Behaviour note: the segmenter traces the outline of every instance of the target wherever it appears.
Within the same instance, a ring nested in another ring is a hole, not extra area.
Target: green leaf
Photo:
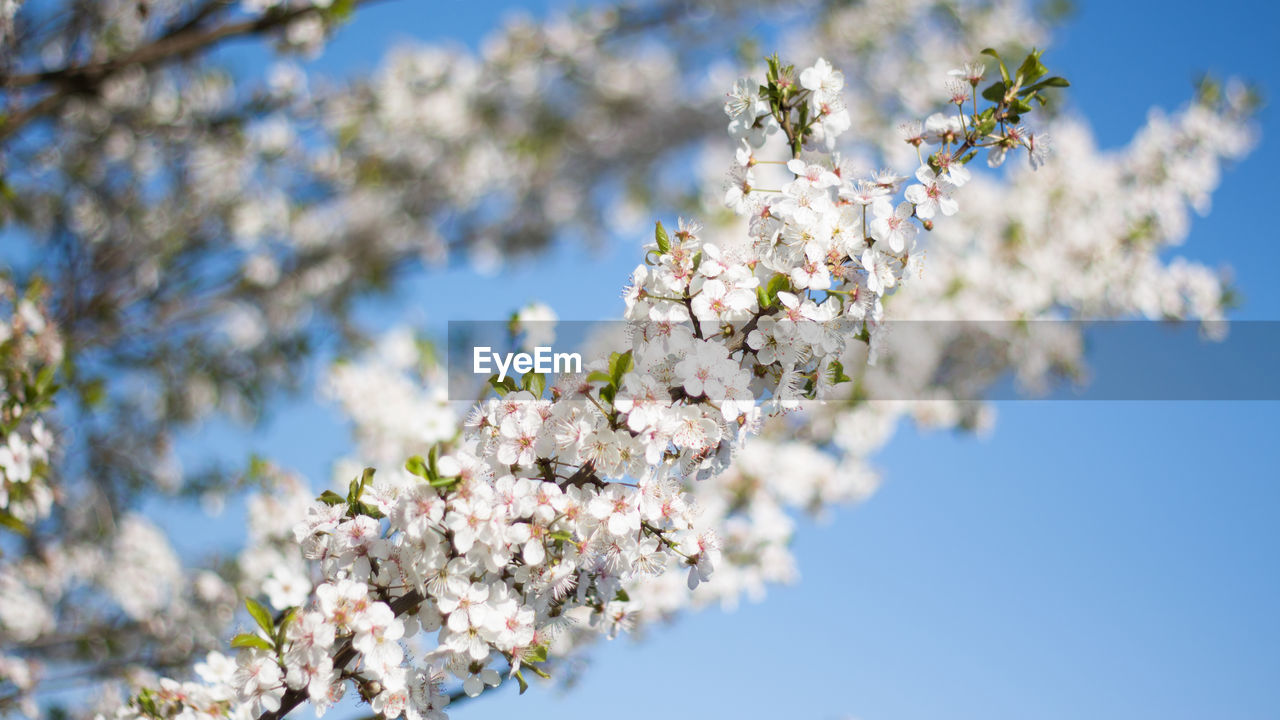
[[[152,690],[144,688],[136,697],[135,701],[138,707],[146,714],[153,717],[160,717],[159,711],[156,705]]]
[[[669,236],[662,223],[658,221],[655,227],[655,239],[657,244],[658,250],[660,254],[665,254],[670,251],[671,247]]]
[[[488,383],[501,398],[510,392],[516,391],[517,387],[515,381],[510,377],[505,377],[500,382],[496,373],[489,378]]]
[[[426,462],[420,455],[413,455],[405,462],[405,469],[410,473],[421,478],[429,480],[433,479]]]
[[[99,407],[106,400],[105,383],[102,379],[95,379],[79,385],[78,390],[81,402],[89,408],[92,409]]]
[[[831,379],[833,384],[839,384],[843,382],[851,382],[852,380],[845,372],[843,365],[838,361],[833,361],[830,367]]]
[[[997,82],[986,88],[982,93],[982,97],[987,100],[993,102],[998,103],[1002,102],[1007,90],[1007,85],[1003,82]]]
[[[529,686],[528,682],[525,679],[521,671],[517,670],[515,676],[519,685],[519,694],[524,694],[528,690]]]
[[[289,624],[293,621],[299,611],[299,607],[290,607],[283,615],[276,628],[275,637],[277,644],[283,643],[285,638],[285,633]]]
[[[252,598],[246,598],[245,603],[249,613],[258,625],[261,628],[269,635],[273,633],[274,629],[274,624],[271,617],[270,611],[260,603]]]
[[[776,274],[763,286],[757,286],[757,298],[760,302],[761,308],[768,308],[773,306],[777,300],[779,292],[790,291],[790,282],[787,276],[783,274]]]
[[[1040,61],[1041,51],[1033,50],[1024,60],[1018,70],[1017,75],[1020,84],[1032,83],[1049,72]]]
[[[545,376],[540,373],[531,371],[524,374],[522,378],[522,384],[524,389],[529,391],[535,398],[540,398],[545,390],[546,380]]]
[[[757,285],[756,290],[758,304],[761,309],[768,309],[772,304],[772,299],[769,297],[768,292],[765,286]]]
[[[1058,76],[1054,76],[1041,81],[1022,90],[1019,94],[1029,94],[1050,87],[1061,88],[1070,87],[1070,83],[1064,78]]]
[[[318,500],[328,505],[332,506],[346,503],[346,499],[332,490],[326,490],[319,496]]]
[[[53,382],[55,371],[55,366],[50,365],[42,368],[39,372],[36,379],[36,388],[39,393],[43,395],[49,390]]]
[[[984,54],[994,58],[997,62],[1000,70],[1003,82],[1007,85],[1010,81],[1010,77],[1007,68],[995,49],[991,48],[986,48],[981,51],[981,54]]]
[[[524,659],[525,662],[545,662],[547,658],[547,654],[548,650],[546,645],[537,645]]]
[[[7,512],[0,512],[0,525],[12,531],[24,536],[29,535],[29,530],[25,524],[20,520]]]
[[[328,8],[326,12],[331,21],[338,22],[347,20],[353,15],[356,5],[356,0],[335,0]]]
[[[437,478],[429,481],[429,483],[432,487],[439,488],[449,488],[459,482],[460,478],[456,477],[449,477],[445,478]]]
[[[231,648],[257,648],[269,651],[273,650],[274,646],[267,640],[255,634],[243,633],[237,635],[231,640]]]
[[[770,280],[767,286],[771,298],[776,299],[779,293],[785,291],[789,291],[791,287],[789,278],[784,274],[776,274]]]
[[[632,353],[629,349],[626,353],[612,353],[610,359],[610,372],[611,384],[615,387],[620,387],[621,383],[622,377],[633,368],[634,364],[632,357]]]
[[[612,379],[609,374],[601,371],[592,371],[587,377],[587,382],[599,382],[608,385],[612,383]]]

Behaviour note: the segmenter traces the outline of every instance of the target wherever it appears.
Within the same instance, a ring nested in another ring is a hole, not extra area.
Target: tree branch
[[[53,113],[72,94],[92,92],[107,78],[131,67],[152,68],[205,49],[228,39],[265,34],[308,14],[322,12],[320,8],[309,6],[291,9],[208,28],[201,28],[199,24],[225,4],[224,0],[212,0],[185,22],[163,33],[150,44],[114,58],[46,71],[8,76],[0,75],[0,87],[10,89],[54,84],[57,88],[31,105],[15,112],[11,118],[0,127],[0,141],[6,140],[35,118]],[[354,0],[355,5],[363,5],[375,0]]]

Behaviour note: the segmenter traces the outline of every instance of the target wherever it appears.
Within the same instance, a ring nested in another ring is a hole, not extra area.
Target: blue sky
[[[1275,441],[1280,405],[1260,402],[1005,402],[990,438],[921,433],[905,426],[876,461],[887,481],[869,503],[836,512],[826,525],[804,524],[796,542],[803,582],[773,590],[763,604],[693,615],[638,642],[602,644],[580,685],[567,695],[540,687],[519,698],[511,688],[458,711],[457,717],[632,717],[857,718],[864,720],[1078,718],[1280,718],[1280,452]],[[1280,53],[1274,40],[1280,12],[1271,4],[1085,0],[1055,38],[1047,59],[1073,81],[1072,104],[1091,121],[1103,147],[1125,143],[1153,105],[1174,109],[1189,97],[1192,80],[1202,71],[1239,75],[1258,84],[1267,99],[1280,95]],[[1233,268],[1245,303],[1235,318],[1280,320],[1280,286],[1270,274],[1280,263],[1280,245],[1272,216],[1280,128],[1273,108],[1263,108],[1261,145],[1227,174],[1209,216],[1196,221],[1184,255]],[[629,245],[590,255],[565,247],[528,269],[504,273],[498,291],[478,296],[466,272],[436,274],[433,288],[477,298],[471,312],[498,318],[529,299],[543,299],[573,318],[576,308],[611,303],[633,261]],[[450,2],[447,14],[404,0],[373,5],[340,35],[317,66],[334,73],[368,69],[393,38],[453,38],[472,44],[509,4]],[[321,482],[347,439],[332,412],[307,401],[284,405],[251,444]],[[211,428],[186,446],[191,453],[222,450],[236,442],[227,429]],[[179,540],[195,548],[234,531],[234,512],[219,521],[219,530]],[[572,291],[547,294],[542,279],[550,268],[575,280]],[[422,297],[369,306],[371,316],[391,306],[426,302]]]

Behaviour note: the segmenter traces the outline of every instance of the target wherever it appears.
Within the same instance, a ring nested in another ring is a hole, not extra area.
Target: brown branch
[[[56,89],[26,108],[17,111],[0,129],[0,141],[7,139],[33,119],[54,112],[70,94],[93,92],[104,80],[126,69],[134,67],[152,68],[191,54],[232,38],[261,35],[283,26],[305,15],[323,11],[313,6],[302,7],[208,28],[201,28],[198,24],[223,4],[217,0],[204,7],[185,23],[163,34],[150,44],[115,58],[47,71],[0,77],[0,88],[9,89],[56,84]],[[355,5],[366,4],[374,0],[354,0]]]
[[[172,25],[162,33],[160,37],[170,37],[193,30],[205,20],[216,12],[232,5],[235,0],[206,0],[203,6],[194,11],[190,17],[180,23]]]

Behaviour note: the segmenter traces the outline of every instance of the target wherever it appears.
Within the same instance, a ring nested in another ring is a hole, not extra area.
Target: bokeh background
[[[763,603],[696,614],[642,638],[602,644],[578,685],[567,692],[539,685],[520,698],[513,684],[457,710],[459,717],[760,718],[860,718],[864,720],[1064,718],[1278,718],[1280,702],[1280,404],[1272,402],[1129,402],[1013,401],[999,403],[996,429],[983,439],[902,428],[876,462],[886,482],[868,502],[801,525],[796,542],[802,583],[772,590]],[[1102,147],[1117,147],[1129,139],[1153,105],[1173,109],[1184,102],[1200,72],[1239,76],[1257,85],[1266,101],[1280,96],[1280,9],[1269,2],[1078,1],[1060,24],[1046,58],[1071,81],[1070,110],[1088,118]],[[440,333],[448,319],[499,319],[531,299],[546,302],[564,319],[599,320],[621,313],[620,289],[635,261],[640,236],[593,249],[571,244],[483,278],[469,268],[432,272],[430,283],[405,282],[405,292],[362,305],[361,319],[373,328],[407,320]],[[1280,128],[1274,108],[1262,108],[1259,147],[1225,176],[1210,215],[1198,219],[1181,254],[1232,268],[1243,301],[1235,320],[1280,320],[1280,235],[1276,231]],[[337,77],[370,69],[399,40],[451,41],[472,47],[510,11],[543,15],[564,3],[426,2],[403,0],[365,7],[309,67]],[[323,484],[350,443],[336,411],[319,401],[296,398],[283,404],[254,433],[212,422],[188,435],[180,451],[185,462],[255,449]],[[215,520],[167,506],[159,517],[184,553],[234,546],[243,509],[233,503]],[[227,60],[247,73],[260,73],[268,55],[249,43],[226,49]],[[468,318],[432,315],[433,296],[468,297]],[[345,705],[332,712],[340,718],[364,713]]]

